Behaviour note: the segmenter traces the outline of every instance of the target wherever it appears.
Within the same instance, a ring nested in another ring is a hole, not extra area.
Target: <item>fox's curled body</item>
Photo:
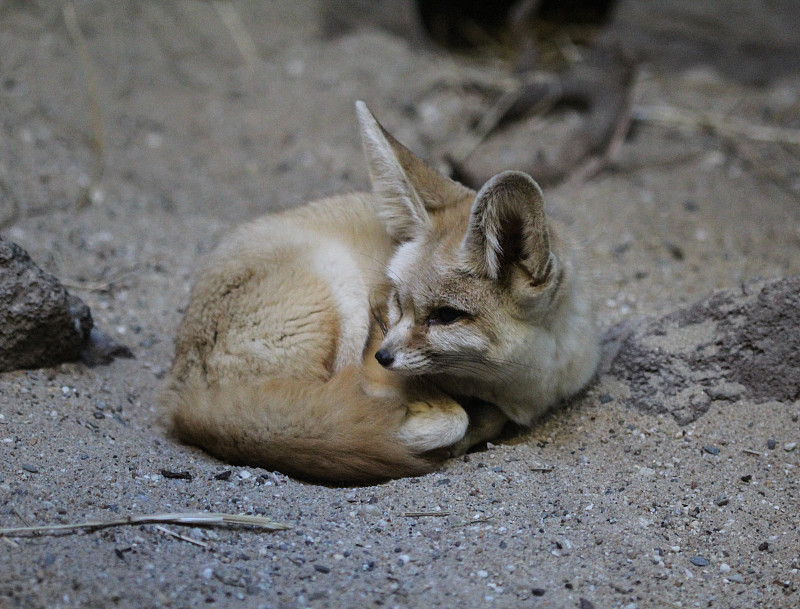
[[[361,102],[357,109],[374,192],[334,197],[264,217],[242,227],[227,239],[199,274],[177,336],[175,359],[162,395],[179,437],[227,460],[274,469],[299,477],[338,483],[356,483],[425,473],[447,455],[463,452],[473,444],[496,435],[508,419],[527,425],[552,405],[582,388],[592,376],[598,355],[592,313],[571,258],[571,250],[544,215],[540,190],[529,176],[512,171],[497,175],[478,194],[433,171],[385,132]]]

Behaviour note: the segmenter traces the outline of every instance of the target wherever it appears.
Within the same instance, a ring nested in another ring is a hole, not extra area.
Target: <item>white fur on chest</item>
[[[347,247],[332,240],[325,240],[320,243],[312,244],[313,252],[311,258],[311,264],[315,272],[326,281],[339,316],[339,337],[334,367],[336,371],[361,361],[364,347],[369,334],[369,287],[365,279],[363,269],[356,259],[356,255]]]

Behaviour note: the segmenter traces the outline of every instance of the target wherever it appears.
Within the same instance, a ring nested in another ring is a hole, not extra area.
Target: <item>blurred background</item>
[[[791,0],[694,2],[687,0],[518,1],[384,0],[58,2],[5,0],[0,6],[0,227],[52,271],[102,283],[131,268],[182,268],[180,261],[167,262],[177,246],[189,260],[213,246],[228,226],[251,216],[328,194],[367,187],[352,103],[361,98],[399,139],[438,168],[476,187],[502,168],[525,169],[544,185],[552,208],[584,236],[594,275],[616,295],[607,299],[610,318],[622,317],[645,302],[662,307],[759,275],[779,275],[800,271],[800,204],[800,4]],[[176,221],[178,236],[166,227]]]

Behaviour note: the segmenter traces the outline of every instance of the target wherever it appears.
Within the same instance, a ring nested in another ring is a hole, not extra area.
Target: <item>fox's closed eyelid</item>
[[[402,306],[401,301],[399,295],[399,293],[395,291],[394,294],[394,302],[398,310],[398,311],[402,313]]]

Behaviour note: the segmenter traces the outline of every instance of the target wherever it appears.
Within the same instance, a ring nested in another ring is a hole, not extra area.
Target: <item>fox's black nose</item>
[[[394,361],[394,356],[389,350],[385,349],[381,349],[376,352],[375,356],[377,360],[383,367],[387,367],[391,366]]]

